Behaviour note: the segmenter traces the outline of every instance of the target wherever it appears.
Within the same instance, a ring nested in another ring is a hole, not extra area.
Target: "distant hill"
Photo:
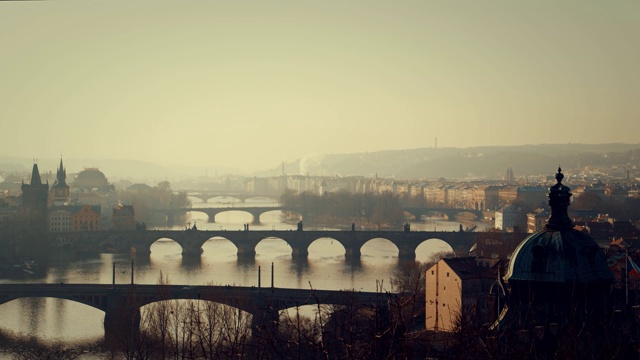
[[[611,165],[640,169],[640,144],[543,144],[538,145],[470,147],[466,148],[426,148],[345,154],[322,154],[307,156],[284,164],[284,172],[289,175],[339,176],[394,177],[400,179],[471,178],[501,179],[505,174],[508,167],[512,168],[516,176],[547,174],[554,171],[558,165],[569,171],[586,166]],[[68,174],[79,172],[86,167],[98,167],[110,181],[126,179],[154,184],[164,180],[174,181],[187,177],[213,177],[217,174],[231,174],[245,176],[276,176],[282,174],[282,165],[251,174],[237,169],[221,168],[205,168],[182,166],[167,166],[145,161],[106,159],[85,159],[63,158]],[[33,159],[0,156],[0,172],[22,174],[30,172]],[[40,172],[56,172],[60,158],[38,159]]]
[[[543,144],[537,145],[472,147],[468,148],[426,148],[402,150],[392,150],[366,153],[344,154],[331,154],[320,156],[315,156],[311,159],[302,158],[293,162],[285,163],[284,169],[286,174],[299,174],[317,176],[373,176],[377,174],[381,177],[393,177],[401,179],[440,178],[481,178],[498,179],[505,175],[507,168],[511,167],[516,175],[536,175],[553,172],[555,167],[559,165],[568,170],[586,166],[611,165],[640,166],[640,144]],[[257,174],[257,176],[274,176],[281,174],[282,168],[278,167]]]

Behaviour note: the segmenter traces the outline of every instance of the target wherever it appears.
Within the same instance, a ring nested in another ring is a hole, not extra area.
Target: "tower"
[[[556,177],[557,183],[549,189],[549,204],[551,212],[546,228],[531,235],[522,241],[513,253],[504,279],[511,288],[506,307],[491,329],[526,336],[533,333],[537,337],[536,344],[540,346],[539,358],[550,358],[546,352],[556,350],[561,336],[577,329],[590,329],[591,338],[582,340],[596,346],[605,346],[597,341],[600,337],[605,318],[610,311],[610,285],[614,280],[603,251],[593,238],[585,233],[574,229],[572,221],[568,215],[571,194],[569,188],[561,183],[564,176],[559,168]]]
[[[20,211],[20,215],[25,222],[29,230],[33,232],[45,232],[47,228],[47,215],[48,193],[49,187],[48,182],[43,185],[38,168],[37,163],[34,163],[30,183],[25,185],[24,180],[21,186],[22,196],[22,205]]]
[[[49,195],[50,202],[49,203],[53,206],[59,206],[67,204],[70,202],[70,186],[66,182],[66,169],[64,168],[62,159],[61,157],[58,171],[57,169],[56,179],[54,183],[51,187]]]

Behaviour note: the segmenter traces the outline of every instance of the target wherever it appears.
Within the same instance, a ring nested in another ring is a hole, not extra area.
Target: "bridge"
[[[156,209],[155,211],[167,215],[167,224],[172,227],[175,223],[175,218],[184,215],[188,212],[199,212],[207,214],[209,223],[215,223],[215,216],[220,213],[228,211],[243,211],[249,213],[253,216],[252,224],[260,224],[260,216],[264,213],[271,211],[287,211],[296,212],[301,215],[304,220],[308,219],[307,212],[300,208],[296,207],[274,206],[254,206],[248,207],[241,206],[237,207],[222,207],[200,208],[184,208]],[[414,207],[407,207],[402,210],[412,215],[418,220],[424,215],[432,213],[440,213],[446,215],[449,219],[453,219],[457,214],[468,213],[474,215],[476,219],[481,219],[483,215],[482,211],[470,209],[446,208]]]
[[[187,212],[198,212],[205,213],[208,217],[208,222],[213,223],[215,222],[215,217],[217,214],[229,211],[240,211],[250,213],[253,217],[252,224],[260,224],[260,216],[264,213],[271,211],[285,211],[300,212],[300,209],[296,208],[279,206],[259,206],[247,207],[241,206],[239,207],[223,207],[201,208],[183,208],[161,209],[156,209],[155,212],[162,213],[167,216],[167,223],[170,227],[174,225],[176,216],[184,216]]]
[[[178,190],[181,192],[185,192],[187,196],[197,198],[201,200],[205,203],[210,199],[218,197],[228,197],[236,199],[244,203],[247,199],[252,198],[267,198],[271,199],[275,201],[279,201],[280,194],[268,193],[261,193],[249,192],[235,191],[215,190],[217,191],[197,190]]]
[[[454,208],[449,208],[415,207],[406,207],[402,210],[414,216],[418,221],[423,215],[427,215],[433,213],[440,213],[446,215],[448,219],[454,219],[456,215],[464,213],[469,213],[474,215],[475,219],[482,219],[484,215],[481,210],[468,209]]]
[[[417,246],[430,239],[439,239],[449,244],[458,256],[467,256],[479,236],[490,236],[496,233],[470,232],[404,231],[313,231],[267,230],[260,231],[194,230],[177,231],[173,230],[144,230],[142,231],[107,231],[50,233],[50,243],[77,248],[86,252],[98,253],[107,247],[122,250],[135,249],[138,255],[150,255],[151,245],[159,239],[167,238],[176,241],[182,248],[182,254],[199,256],[203,252],[202,245],[208,240],[215,237],[229,240],[238,250],[238,257],[254,258],[256,254],[256,246],[263,240],[269,238],[278,238],[286,242],[292,248],[292,258],[307,258],[309,246],[316,240],[323,238],[330,238],[340,243],[345,249],[345,258],[356,259],[361,256],[361,249],[368,241],[378,238],[387,239],[398,248],[400,259],[415,259]],[[511,233],[501,233],[501,236],[523,237],[527,234]]]
[[[346,305],[358,307],[386,307],[388,300],[399,294],[366,292],[305,289],[269,288],[234,286],[207,286],[115,284],[28,284],[0,284],[0,305],[19,298],[44,297],[63,299],[78,302],[105,312],[104,325],[106,342],[114,345],[128,328],[135,333],[139,332],[140,314],[140,307],[156,302],[167,300],[201,300],[217,302],[252,314],[251,328],[254,335],[266,329],[272,331],[277,328],[280,311],[297,306],[322,304],[329,305]]]

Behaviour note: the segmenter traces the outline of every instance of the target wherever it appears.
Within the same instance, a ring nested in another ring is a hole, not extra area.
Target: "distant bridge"
[[[268,193],[242,192],[244,191],[231,191],[219,190],[215,191],[199,190],[178,190],[181,192],[185,192],[187,196],[197,198],[201,200],[205,203],[210,199],[218,197],[224,197],[233,198],[239,200],[243,202],[250,198],[266,198],[271,199],[277,202],[279,200],[280,194]]]
[[[252,224],[260,224],[260,216],[266,212],[275,211],[288,211],[300,213],[300,209],[298,208],[279,206],[254,206],[248,207],[241,206],[237,207],[224,207],[202,208],[183,208],[161,209],[154,210],[156,212],[165,214],[167,217],[167,224],[172,227],[175,222],[176,217],[182,216],[189,212],[198,212],[205,213],[208,217],[207,221],[211,223],[215,223],[215,216],[220,213],[231,211],[236,211],[247,212],[253,216]]]
[[[208,240],[215,237],[227,239],[238,249],[238,257],[253,258],[256,254],[256,246],[263,240],[269,238],[279,238],[286,242],[292,249],[292,257],[297,258],[307,258],[309,246],[316,240],[323,238],[330,238],[340,243],[345,249],[345,257],[349,259],[358,259],[361,255],[361,248],[369,241],[376,238],[387,239],[397,247],[401,259],[415,259],[417,246],[430,239],[438,239],[444,241],[450,245],[458,256],[467,256],[471,247],[475,244],[478,236],[489,236],[495,233],[469,232],[402,231],[308,231],[266,230],[262,231],[192,230],[179,231],[173,230],[147,230],[145,231],[109,231],[50,233],[51,243],[60,243],[76,247],[85,251],[98,253],[103,249],[109,247],[122,250],[135,249],[139,255],[150,254],[152,244],[160,239],[167,238],[175,241],[181,246],[183,255],[199,255],[203,252],[202,245]],[[527,234],[511,233],[501,234],[501,236],[523,237]]]
[[[289,211],[297,213],[301,215],[302,219],[308,219],[308,213],[301,208],[297,207],[275,206],[251,206],[249,207],[240,206],[236,207],[223,207],[201,208],[185,208],[155,209],[156,212],[165,214],[167,217],[167,224],[171,226],[175,223],[176,217],[182,216],[189,212],[199,212],[207,214],[209,223],[215,222],[215,216],[220,213],[230,211],[241,211],[249,213],[253,216],[252,224],[260,224],[260,216],[264,213],[271,211]],[[456,215],[464,213],[472,214],[477,219],[482,219],[484,213],[479,210],[451,208],[412,207],[407,207],[402,210],[412,215],[419,221],[421,216],[436,213],[440,213],[445,215],[450,219],[454,219]]]
[[[454,219],[456,215],[467,213],[474,215],[475,219],[482,219],[484,215],[481,210],[468,209],[454,208],[446,208],[424,207],[406,207],[402,210],[414,216],[416,220],[420,220],[421,216],[428,215],[434,213],[440,213],[446,215],[449,220]]]
[[[211,301],[233,307],[252,314],[251,328],[254,335],[266,327],[273,331],[277,326],[279,311],[298,306],[319,304],[334,305],[350,305],[358,308],[365,307],[386,306],[388,300],[398,294],[306,289],[264,288],[233,286],[206,286],[160,285],[64,284],[0,284],[0,305],[19,298],[46,297],[70,300],[81,303],[105,312],[104,326],[106,343],[115,343],[124,332],[133,327],[134,332],[139,332],[140,312],[141,307],[158,301],[186,299]]]

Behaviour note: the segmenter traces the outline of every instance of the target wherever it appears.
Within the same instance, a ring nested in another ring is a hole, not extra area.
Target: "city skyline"
[[[228,4],[201,2],[185,4],[165,1],[128,3],[114,2],[91,3],[61,0],[48,2],[1,2],[0,43],[3,65],[0,69],[0,124],[5,134],[1,156],[64,158],[133,159],[163,164],[260,170],[315,154],[354,153],[435,146],[436,136],[439,147],[462,147],[548,143],[639,143],[636,135],[629,130],[639,119],[640,74],[635,69],[640,60],[639,4],[629,1],[605,3],[590,1],[395,2],[371,1],[364,3],[327,2],[310,4],[287,1]]]

